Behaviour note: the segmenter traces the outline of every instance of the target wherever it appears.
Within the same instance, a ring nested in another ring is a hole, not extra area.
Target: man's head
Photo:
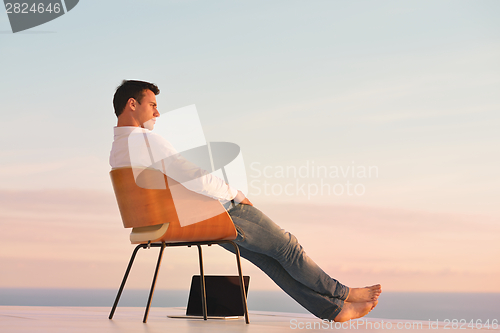
[[[155,96],[159,94],[159,88],[154,84],[142,81],[124,80],[120,86],[117,89],[114,95],[113,102],[115,113],[118,118],[119,126],[139,126],[147,128],[151,130],[154,125],[154,121],[159,115]]]

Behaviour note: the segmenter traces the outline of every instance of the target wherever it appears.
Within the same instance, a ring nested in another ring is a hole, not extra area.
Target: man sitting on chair
[[[381,289],[380,284],[362,288],[349,288],[329,276],[312,260],[308,257],[294,235],[283,230],[253,205],[243,193],[227,184],[221,179],[207,172],[200,172],[188,181],[179,181],[188,189],[221,201],[231,217],[239,235],[234,239],[239,248],[241,256],[252,262],[271,278],[279,287],[315,316],[332,321],[345,321],[362,317],[369,313],[377,304]],[[159,93],[158,87],[151,83],[140,81],[124,81],[116,90],[113,101],[114,109],[118,119],[117,125],[114,129],[114,138],[110,158],[111,168],[132,167],[128,139],[130,134],[139,130],[149,143],[160,147],[167,156],[180,156],[167,140],[152,132],[156,119],[160,115],[157,109],[156,97]],[[175,167],[170,167],[166,172],[169,177],[178,180],[179,175],[171,175],[179,172]],[[226,244],[219,244],[230,251],[235,250]],[[162,167],[157,168],[165,173],[165,160]]]

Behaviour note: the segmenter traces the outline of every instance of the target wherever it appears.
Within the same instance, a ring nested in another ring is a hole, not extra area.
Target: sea
[[[383,292],[379,299],[379,304],[367,317],[375,318],[435,321],[458,320],[490,322],[494,320],[500,323],[500,293],[461,293]],[[19,306],[70,306],[89,307],[112,306],[117,290],[113,289],[34,289],[0,288],[0,305]],[[266,291],[250,290],[248,294],[248,310],[296,313],[309,313],[286,294],[280,291]],[[157,307],[186,307],[189,291],[182,290],[155,290],[152,306]],[[120,300],[119,306],[130,307],[144,307],[148,298],[148,290],[125,289]]]

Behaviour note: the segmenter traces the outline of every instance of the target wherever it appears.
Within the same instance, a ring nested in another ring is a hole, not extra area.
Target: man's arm
[[[233,200],[235,204],[239,204],[239,203],[253,206],[249,199],[239,190],[236,191],[223,180],[205,170],[200,168],[183,157],[179,154],[175,156],[175,160],[170,159],[164,173],[184,186],[188,189],[207,196],[228,201]],[[231,193],[236,193],[235,196],[231,198]]]
[[[175,149],[170,143],[162,137],[156,134],[150,133],[148,136],[148,141],[151,151],[151,156],[156,162],[151,167],[161,170],[166,175],[180,183],[189,190],[217,199],[225,201],[229,201],[233,200],[236,204],[240,203],[254,206],[243,193],[235,188],[229,185],[223,180],[185,158],[179,153]]]
[[[190,190],[225,202],[232,201],[239,203],[252,205],[242,192],[229,185],[222,179],[214,175],[185,158],[180,154],[176,150],[168,141],[159,135],[148,131],[138,129],[130,134],[128,138],[128,145],[131,165],[153,168],[158,170]]]

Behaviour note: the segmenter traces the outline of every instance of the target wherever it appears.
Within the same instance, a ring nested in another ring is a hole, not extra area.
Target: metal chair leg
[[[235,249],[235,253],[237,262],[238,270],[240,281],[240,287],[242,300],[243,310],[244,308],[245,320],[246,324],[249,324],[249,319],[248,312],[246,295],[244,283],[241,266],[240,253],[237,244],[232,241],[228,242],[231,243]]]
[[[221,241],[214,243],[211,242],[201,243],[210,245],[220,243],[231,243],[235,250],[240,283],[240,288],[246,324],[249,324],[249,319],[245,287],[241,267],[240,252],[238,246],[232,241]],[[198,247],[200,268],[200,279],[202,294],[202,310],[204,315],[204,319],[207,320],[207,312],[206,289],[203,265],[203,259],[201,245],[194,243],[178,243],[176,244],[169,244],[169,246],[188,246],[195,245]],[[149,247],[146,243],[137,245],[132,254],[127,268],[118,292],[110,314],[108,319],[112,319],[130,272],[134,261],[139,249]],[[160,250],[148,300],[143,320],[146,324],[148,316],[160,267],[164,249],[166,246],[165,241],[160,244],[151,244],[151,247],[160,247]]]
[[[205,279],[203,265],[203,259],[201,246],[198,243],[197,246],[199,255],[200,275],[201,291],[202,307],[202,311],[204,320],[207,320],[207,307],[206,296]]]
[[[137,253],[139,249],[145,247],[141,244],[137,246],[136,247],[132,254],[127,268],[118,292],[116,297],[111,311],[108,319],[112,319],[122,293],[126,282]]]
[[[143,320],[143,323],[146,323],[147,321],[148,316],[150,307],[152,300],[156,282],[159,270],[161,263],[163,253],[165,246],[165,242],[162,242],[155,271],[154,277],[152,283],[150,292],[145,312]]]

